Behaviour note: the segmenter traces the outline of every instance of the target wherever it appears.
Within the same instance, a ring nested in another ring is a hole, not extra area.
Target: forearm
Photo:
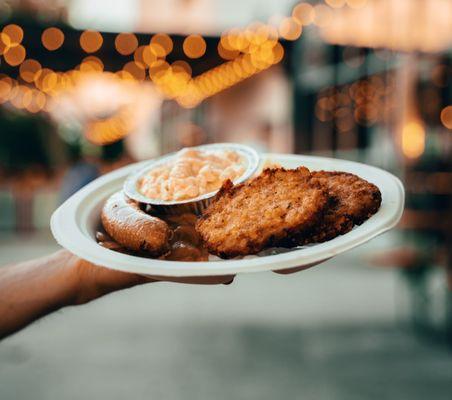
[[[117,271],[94,265],[75,256],[63,249],[51,255],[42,258],[0,268],[0,339],[18,330],[41,317],[65,306],[83,304],[111,292],[131,287],[139,284],[164,280],[182,283],[211,284],[231,283],[234,276],[215,276],[178,278],[172,277],[146,277],[131,273]]]
[[[77,301],[78,293],[78,284],[77,259],[66,251],[60,251],[51,255],[38,259],[0,268],[0,338],[20,329],[38,318],[67,305],[73,304]]]

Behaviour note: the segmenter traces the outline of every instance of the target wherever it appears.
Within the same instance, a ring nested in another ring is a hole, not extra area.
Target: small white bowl
[[[208,206],[219,189],[187,200],[169,200],[171,201],[150,198],[141,193],[137,184],[141,178],[153,169],[169,162],[177,156],[178,152],[174,152],[152,160],[146,163],[143,168],[131,174],[124,183],[123,188],[125,194],[130,198],[141,203],[150,205],[155,211],[169,214],[174,213],[193,212],[199,215]],[[233,151],[239,154],[245,162],[245,171],[241,176],[233,181],[234,184],[242,183],[248,179],[255,173],[259,166],[260,162],[259,154],[252,148],[245,145],[233,143],[217,143],[191,147],[191,149],[206,151]]]

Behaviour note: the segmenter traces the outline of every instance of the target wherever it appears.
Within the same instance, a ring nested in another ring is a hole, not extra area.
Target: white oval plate
[[[308,267],[319,263],[364,243],[395,226],[401,218],[404,204],[404,189],[400,180],[388,172],[368,165],[337,159],[309,156],[273,154],[266,154],[263,158],[288,168],[295,168],[302,165],[312,170],[335,170],[353,173],[377,185],[382,193],[382,203],[378,212],[368,220],[348,233],[327,242],[288,250],[284,249],[278,254],[251,256],[242,259],[220,260],[201,262],[186,262],[158,260],[127,255],[107,249],[96,243],[95,234],[100,222],[100,212],[104,202],[110,195],[121,189],[127,176],[142,167],[145,163],[138,163],[116,170],[97,179],[86,186],[72,196],[55,211],[51,219],[52,233],[59,244],[78,256],[93,263],[117,270],[153,276],[178,277],[224,275],[264,271],[282,271],[297,267]]]

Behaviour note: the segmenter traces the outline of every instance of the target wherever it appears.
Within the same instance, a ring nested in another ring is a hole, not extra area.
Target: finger
[[[235,278],[235,276],[233,276],[231,280],[229,282],[225,282],[222,284],[227,285],[228,285],[232,284]]]
[[[317,265],[321,263],[322,262],[316,262],[307,265],[295,267],[288,268],[286,269],[276,270],[272,271],[275,273],[284,275],[291,274],[305,270]]]
[[[220,276],[213,276],[191,277],[180,277],[158,276],[146,276],[149,278],[156,281],[160,281],[180,283],[189,284],[214,285],[219,284],[231,284],[234,278],[234,275],[222,275]]]

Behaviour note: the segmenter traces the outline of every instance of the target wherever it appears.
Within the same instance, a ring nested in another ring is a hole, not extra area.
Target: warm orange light
[[[14,107],[21,109],[22,109],[28,106],[32,99],[31,89],[24,85],[20,85],[16,86],[11,94],[10,102],[12,103]]]
[[[55,88],[58,82],[58,75],[54,72],[50,72],[44,76],[42,83],[42,91],[47,92],[52,92]]]
[[[343,7],[346,3],[346,0],[325,0],[325,1],[330,7],[335,8],[339,8]]]
[[[412,159],[417,158],[423,154],[425,147],[425,130],[423,126],[420,122],[416,121],[411,121],[404,126],[402,130],[402,150],[405,156]]]
[[[150,51],[148,46],[146,46],[142,45],[137,48],[134,53],[134,61],[138,64],[144,69],[148,64],[145,59],[147,57],[152,57],[153,53]],[[147,56],[144,56],[146,52]],[[147,48],[147,53],[146,51]]]
[[[162,49],[163,47],[164,52],[164,56],[168,55],[172,51],[173,47],[173,43],[172,39],[166,34],[160,33],[153,36],[150,43],[151,45],[154,44],[161,46]],[[161,57],[160,55],[157,56]]]
[[[21,78],[25,81],[29,83],[33,82],[37,76],[37,75],[41,73],[41,64],[37,61],[33,59],[27,59],[20,65],[20,69],[19,70]]]
[[[299,38],[302,32],[302,27],[294,18],[288,17],[282,20],[279,27],[279,32],[280,36],[287,40],[291,40],[291,41],[295,40]]]
[[[26,56],[26,52],[25,48],[21,45],[16,45],[18,46],[12,47],[4,54],[4,58],[7,63],[12,66],[16,66],[22,63],[24,60]]]
[[[104,64],[103,63],[98,57],[92,56],[87,56],[89,57],[85,57],[80,65],[80,71],[85,72],[102,72],[104,68]]]
[[[8,75],[0,74],[0,104],[1,104],[9,100],[9,96],[13,87],[13,81],[10,77],[6,76]]]
[[[236,58],[240,53],[240,52],[236,50],[232,50],[225,48],[222,41],[221,40],[218,44],[218,48],[217,48],[219,56],[226,60],[232,60]]]
[[[116,36],[115,41],[115,47],[118,52],[123,55],[129,55],[131,54],[137,49],[138,45],[138,41],[136,35],[132,33],[121,33]]]
[[[367,0],[346,0],[347,5],[351,8],[357,9],[361,8],[365,6],[367,2]]]
[[[158,43],[154,42],[156,43],[150,43],[148,47],[151,53],[157,58],[165,58],[167,54],[167,53],[164,47]]]
[[[314,8],[315,15],[314,20],[315,25],[322,27],[329,25],[332,20],[333,16],[331,8],[327,6],[322,4],[317,4]]]
[[[283,59],[284,55],[284,49],[282,45],[278,42],[273,48],[272,50],[273,52],[273,63],[276,64],[280,62]]]
[[[55,51],[63,45],[65,37],[63,32],[59,28],[51,27],[44,30],[41,36],[41,40],[43,45],[47,50],[51,51]]]
[[[168,63],[166,61],[162,60],[157,60],[157,61],[151,64],[149,68],[149,75],[152,80],[158,80],[161,76],[165,74],[166,72],[170,67]]]
[[[146,67],[148,67],[154,62],[157,60],[157,52],[152,50],[155,47],[161,48],[161,46],[157,45],[156,45],[152,47],[149,45],[150,46],[145,46],[141,54],[140,52],[140,57],[135,57],[135,61],[144,63]],[[141,59],[141,61],[138,60]]]
[[[447,129],[452,130],[452,106],[447,106],[441,111],[440,118],[442,123]]]
[[[44,91],[51,91],[57,83],[58,78],[55,72],[52,70],[48,68],[43,68],[38,76],[35,77],[35,85],[39,90]]]
[[[139,80],[144,80],[146,75],[146,72],[143,66],[133,61],[130,61],[124,65],[123,70],[124,71],[130,74],[134,79]]]
[[[22,42],[23,36],[23,31],[21,27],[15,24],[9,24],[3,28],[2,33],[4,34],[3,39],[6,45],[11,46],[9,47],[14,47],[18,45]]]
[[[245,32],[245,36],[250,45],[261,45],[267,42],[271,42],[275,43],[278,39],[278,32],[275,27],[258,22],[249,25]]]
[[[225,36],[223,36],[221,40],[224,41],[224,47],[233,50],[244,51],[249,43],[247,39],[246,34],[237,28],[233,28],[227,32]]]
[[[187,57],[195,59],[201,57],[205,54],[206,48],[206,43],[202,36],[198,35],[190,35],[185,38],[183,45],[183,50]]]
[[[300,3],[294,7],[292,14],[293,18],[300,24],[303,25],[307,25],[311,24],[314,20],[315,14],[314,9],[312,5],[308,3]]]
[[[87,30],[82,33],[80,37],[80,45],[85,52],[90,53],[97,52],[95,51],[99,50],[103,43],[103,38],[101,34],[99,32],[95,31],[91,31]]]
[[[176,61],[171,64],[172,69],[176,72],[182,72],[182,71],[191,76],[192,72],[192,69],[188,63],[182,60],[178,60],[180,61]]]
[[[8,36],[2,32],[0,32],[0,55],[2,55],[8,51],[10,47],[10,41]]]
[[[37,113],[42,110],[45,106],[46,102],[46,95],[40,91],[35,89],[30,91],[31,99],[31,100],[25,107],[29,112],[33,113]]]

